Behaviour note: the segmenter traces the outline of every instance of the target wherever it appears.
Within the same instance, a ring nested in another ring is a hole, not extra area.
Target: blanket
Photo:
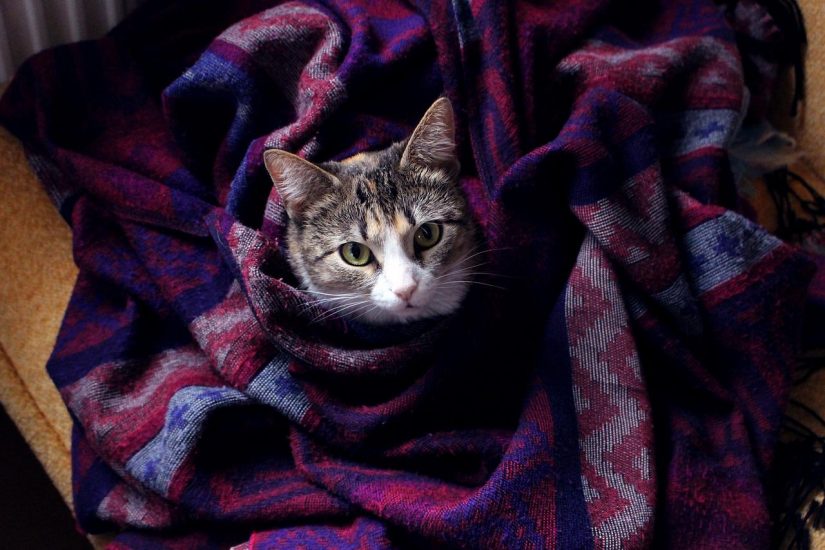
[[[541,3],[496,1],[240,0],[149,0],[105,38],[51,49],[24,64],[0,102],[0,121],[24,143],[30,162],[71,228],[79,274],[48,368],[73,418],[73,498],[80,527],[89,533],[117,532],[111,548],[376,548],[411,547],[546,548],[760,548],[771,540],[767,481],[797,347],[820,316],[823,291],[811,258],[760,228],[738,189],[726,152],[739,128],[763,120],[776,78],[782,37],[768,11],[755,1],[644,0],[629,6],[610,0]],[[377,328],[331,316],[298,286],[284,258],[284,208],[262,165],[262,151],[275,146],[316,161],[340,159],[405,138],[429,104],[443,94],[455,105],[461,183],[484,238],[484,270],[457,315],[407,326]]]

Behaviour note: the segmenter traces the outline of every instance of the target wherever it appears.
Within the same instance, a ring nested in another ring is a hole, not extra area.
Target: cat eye
[[[433,247],[440,241],[442,234],[442,228],[440,224],[435,222],[426,222],[418,228],[414,236],[415,247],[419,250],[425,250]]]
[[[369,264],[373,258],[371,250],[365,245],[355,242],[347,242],[339,248],[340,255],[345,262],[351,265],[360,267]]]

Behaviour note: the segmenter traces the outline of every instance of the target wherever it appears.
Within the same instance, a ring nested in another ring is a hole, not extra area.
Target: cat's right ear
[[[327,192],[337,181],[334,176],[314,164],[295,155],[279,149],[269,149],[264,152],[264,164],[277,190],[283,201],[289,217],[295,220],[300,220],[306,207],[315,199]]]
[[[434,102],[424,115],[408,140],[400,161],[400,168],[416,167],[434,170],[439,170],[450,176],[458,175],[459,164],[456,154],[454,113],[450,101],[445,97],[441,97]]]

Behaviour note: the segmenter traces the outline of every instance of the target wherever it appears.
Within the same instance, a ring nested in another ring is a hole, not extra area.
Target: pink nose
[[[393,289],[393,293],[405,302],[409,302],[413,294],[417,287],[417,282],[412,282],[405,286]]]

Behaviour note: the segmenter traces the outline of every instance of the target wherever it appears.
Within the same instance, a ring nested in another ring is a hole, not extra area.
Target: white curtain
[[[0,83],[8,81],[22,61],[32,54],[48,47],[63,43],[98,37],[113,27],[130,11],[138,4],[141,0],[0,0]]]

